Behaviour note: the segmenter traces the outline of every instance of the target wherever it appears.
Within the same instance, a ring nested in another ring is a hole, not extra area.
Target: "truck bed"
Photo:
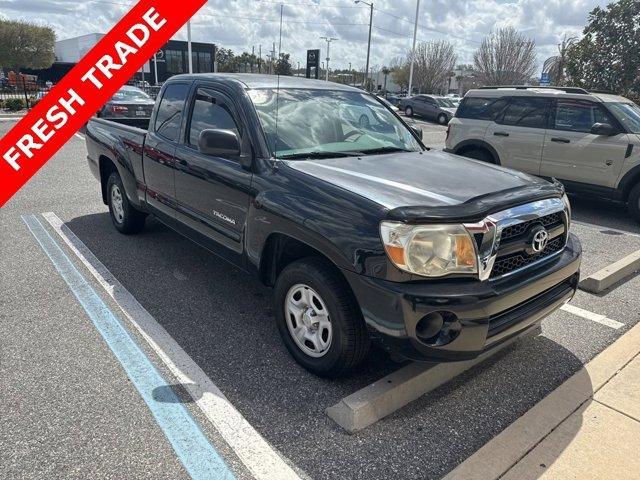
[[[98,118],[91,118],[87,124],[86,129],[86,141],[89,164],[94,175],[100,179],[100,158],[104,157],[115,160],[134,175],[127,176],[121,175],[127,192],[136,192],[138,183],[144,183],[143,162],[143,152],[149,119],[131,119],[127,122],[115,121]],[[127,124],[133,120],[143,128]],[[129,198],[135,204],[139,203],[136,198]]]

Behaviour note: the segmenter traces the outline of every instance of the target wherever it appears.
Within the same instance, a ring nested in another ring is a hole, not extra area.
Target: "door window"
[[[209,90],[202,88],[198,90],[195,98],[189,131],[189,144],[197,147],[200,133],[205,129],[224,129],[234,131],[240,138],[240,132],[229,105],[220,96]]]
[[[593,102],[582,100],[567,99],[563,100],[558,100],[557,102],[553,126],[554,129],[559,130],[588,133],[591,131],[592,126],[596,123],[607,123],[611,125],[615,125],[614,121],[609,114],[598,105]]]
[[[543,98],[513,97],[510,102],[504,113],[503,119],[500,123],[514,126],[536,128],[546,128],[547,118],[547,110],[549,99]]]
[[[165,90],[157,112],[154,127],[155,132],[165,138],[171,141],[177,141],[179,136],[183,109],[189,88],[189,84],[179,83],[168,85]]]
[[[461,103],[456,113],[457,118],[463,118],[483,120],[495,120],[504,109],[508,102],[508,98],[465,97]]]

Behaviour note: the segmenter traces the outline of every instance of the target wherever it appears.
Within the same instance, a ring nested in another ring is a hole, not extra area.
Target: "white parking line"
[[[74,133],[74,137],[75,136],[83,141],[85,141],[85,137],[82,135],[78,133]]]
[[[609,327],[615,329],[619,329],[625,325],[620,322],[610,319],[603,315],[597,314],[580,308],[569,304],[566,304],[560,308],[567,312],[595,322]]]
[[[272,448],[233,406],[213,382],[168,333],[95,256],[77,236],[52,212],[42,214],[47,221],[110,296],[114,299],[128,320],[185,388],[206,417],[214,426],[255,478],[261,480],[300,480],[299,476]]]

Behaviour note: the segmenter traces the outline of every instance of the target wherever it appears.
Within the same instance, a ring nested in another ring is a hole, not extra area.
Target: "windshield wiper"
[[[371,155],[387,153],[402,152],[411,152],[415,150],[411,150],[399,147],[389,146],[382,147],[373,149],[362,150],[360,153],[363,155]]]
[[[296,153],[278,156],[277,158],[282,159],[299,159],[301,158],[308,159],[337,158],[358,156],[361,152],[341,152],[319,151],[311,151],[313,152]]]

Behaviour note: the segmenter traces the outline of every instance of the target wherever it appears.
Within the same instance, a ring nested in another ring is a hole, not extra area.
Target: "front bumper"
[[[581,256],[581,245],[576,236],[570,235],[566,246],[561,254],[541,264],[501,278],[482,282],[477,280],[459,279],[445,279],[400,283],[364,276],[348,271],[344,273],[359,303],[373,340],[378,341],[384,348],[410,360],[423,361],[457,361],[473,358],[483,351],[504,341],[543,319],[572,298],[578,285]],[[421,338],[416,332],[416,326],[423,317],[434,312],[447,312],[445,318],[450,319],[448,336],[428,339]]]

